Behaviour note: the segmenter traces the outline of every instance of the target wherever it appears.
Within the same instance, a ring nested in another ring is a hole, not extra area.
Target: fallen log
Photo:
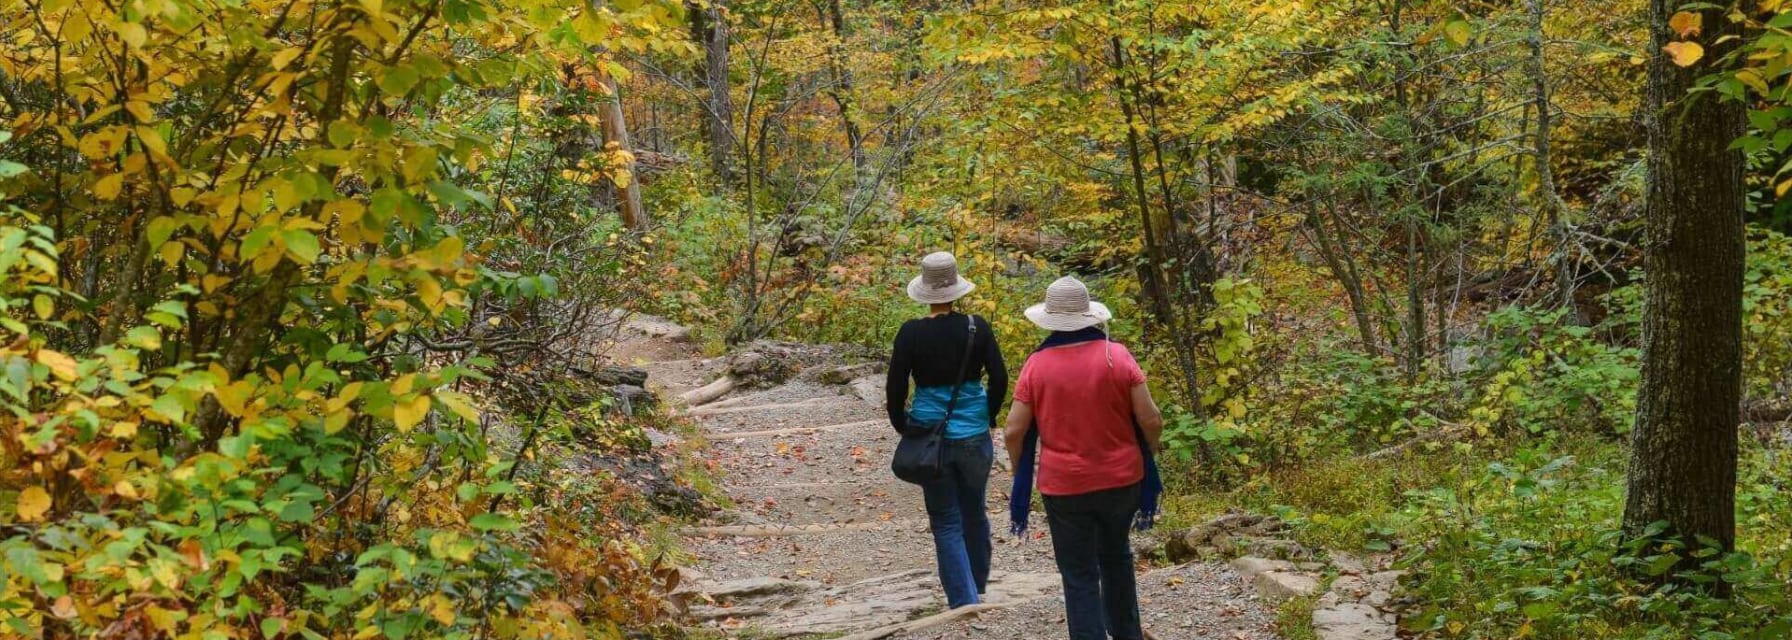
[[[724,375],[702,387],[685,392],[678,397],[687,407],[696,407],[714,401],[732,391],[739,383],[733,375]]]

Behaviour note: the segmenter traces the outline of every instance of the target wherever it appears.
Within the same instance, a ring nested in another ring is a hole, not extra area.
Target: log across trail
[[[695,558],[681,587],[690,597],[694,620],[732,637],[799,637],[811,634],[858,639],[979,637],[992,638],[1052,638],[1064,635],[1063,608],[1044,516],[1038,512],[1025,541],[998,531],[988,603],[969,610],[946,611],[934,568],[934,553],[920,489],[892,478],[886,464],[897,439],[885,420],[880,399],[867,393],[866,377],[844,382],[800,373],[771,388],[731,390],[681,410],[697,422],[731,507],[710,520],[685,529],[685,550]],[[1273,607],[1259,599],[1251,583],[1222,563],[1193,563],[1168,568],[1141,567],[1141,606],[1147,629],[1160,640],[1207,638],[1273,639]],[[634,339],[662,344],[620,344],[619,357],[637,353],[664,397],[675,397],[728,376],[726,359],[704,359],[666,347],[664,337],[640,333]],[[1011,477],[999,462],[990,481],[991,522],[1002,530]],[[806,369],[844,368],[847,362],[823,362]]]

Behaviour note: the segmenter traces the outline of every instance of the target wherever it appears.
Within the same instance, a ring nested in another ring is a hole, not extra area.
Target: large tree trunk
[[[733,107],[729,79],[729,32],[722,0],[712,0],[702,7],[696,2],[687,1],[686,5],[690,18],[693,40],[704,48],[704,58],[694,71],[708,94],[703,109],[702,128],[710,146],[713,171],[726,187],[734,187],[740,179],[734,168],[732,158],[736,145],[733,129]]]
[[[1628,535],[1639,536],[1654,522],[1666,522],[1668,534],[1696,547],[1702,537],[1728,549],[1733,548],[1741,368],[1741,302],[1744,259],[1744,158],[1729,145],[1744,133],[1745,106],[1707,92],[1689,96],[1690,87],[1711,68],[1678,68],[1661,50],[1674,39],[1667,26],[1681,0],[1652,0],[1649,82],[1645,108],[1649,144],[1646,222],[1642,376],[1623,524]],[[1710,51],[1705,60],[1719,60],[1735,43],[1714,44],[1741,31],[1718,9],[1703,11],[1704,33],[1696,37]]]
[[[620,216],[625,226],[632,230],[643,230],[650,224],[642,204],[639,178],[627,127],[622,108],[620,91],[614,79],[600,68],[599,72],[602,84],[609,93],[609,99],[599,106],[599,117],[606,146],[614,144],[616,148],[629,154],[624,168],[627,178],[617,182],[618,207]]]

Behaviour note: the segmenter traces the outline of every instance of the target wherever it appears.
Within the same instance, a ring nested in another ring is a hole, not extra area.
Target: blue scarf
[[[1026,433],[1022,450],[1014,471],[1014,481],[1010,497],[1011,533],[1018,535],[1024,533],[1027,527],[1034,486],[1034,475],[1037,461],[1039,432],[1036,418]],[[1162,484],[1157,465],[1145,435],[1135,420],[1133,424],[1134,434],[1144,461],[1145,476],[1141,484],[1139,510],[1135,517],[1134,528],[1140,532],[1150,529],[1157,513]],[[1034,352],[1048,348],[1097,340],[1107,340],[1107,336],[1099,328],[1091,327],[1073,332],[1053,332]]]

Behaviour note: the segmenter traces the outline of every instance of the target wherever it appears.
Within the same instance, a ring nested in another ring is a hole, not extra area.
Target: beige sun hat
[[[1032,306],[1025,311],[1026,317],[1041,328],[1054,331],[1076,331],[1103,323],[1112,318],[1112,313],[1105,305],[1091,300],[1087,286],[1077,278],[1066,276],[1055,281],[1047,288],[1045,302]]]
[[[955,257],[949,252],[935,252],[924,257],[921,262],[921,274],[910,281],[907,287],[907,294],[914,300],[923,304],[941,304],[953,302],[974,290],[976,285],[960,276]]]

